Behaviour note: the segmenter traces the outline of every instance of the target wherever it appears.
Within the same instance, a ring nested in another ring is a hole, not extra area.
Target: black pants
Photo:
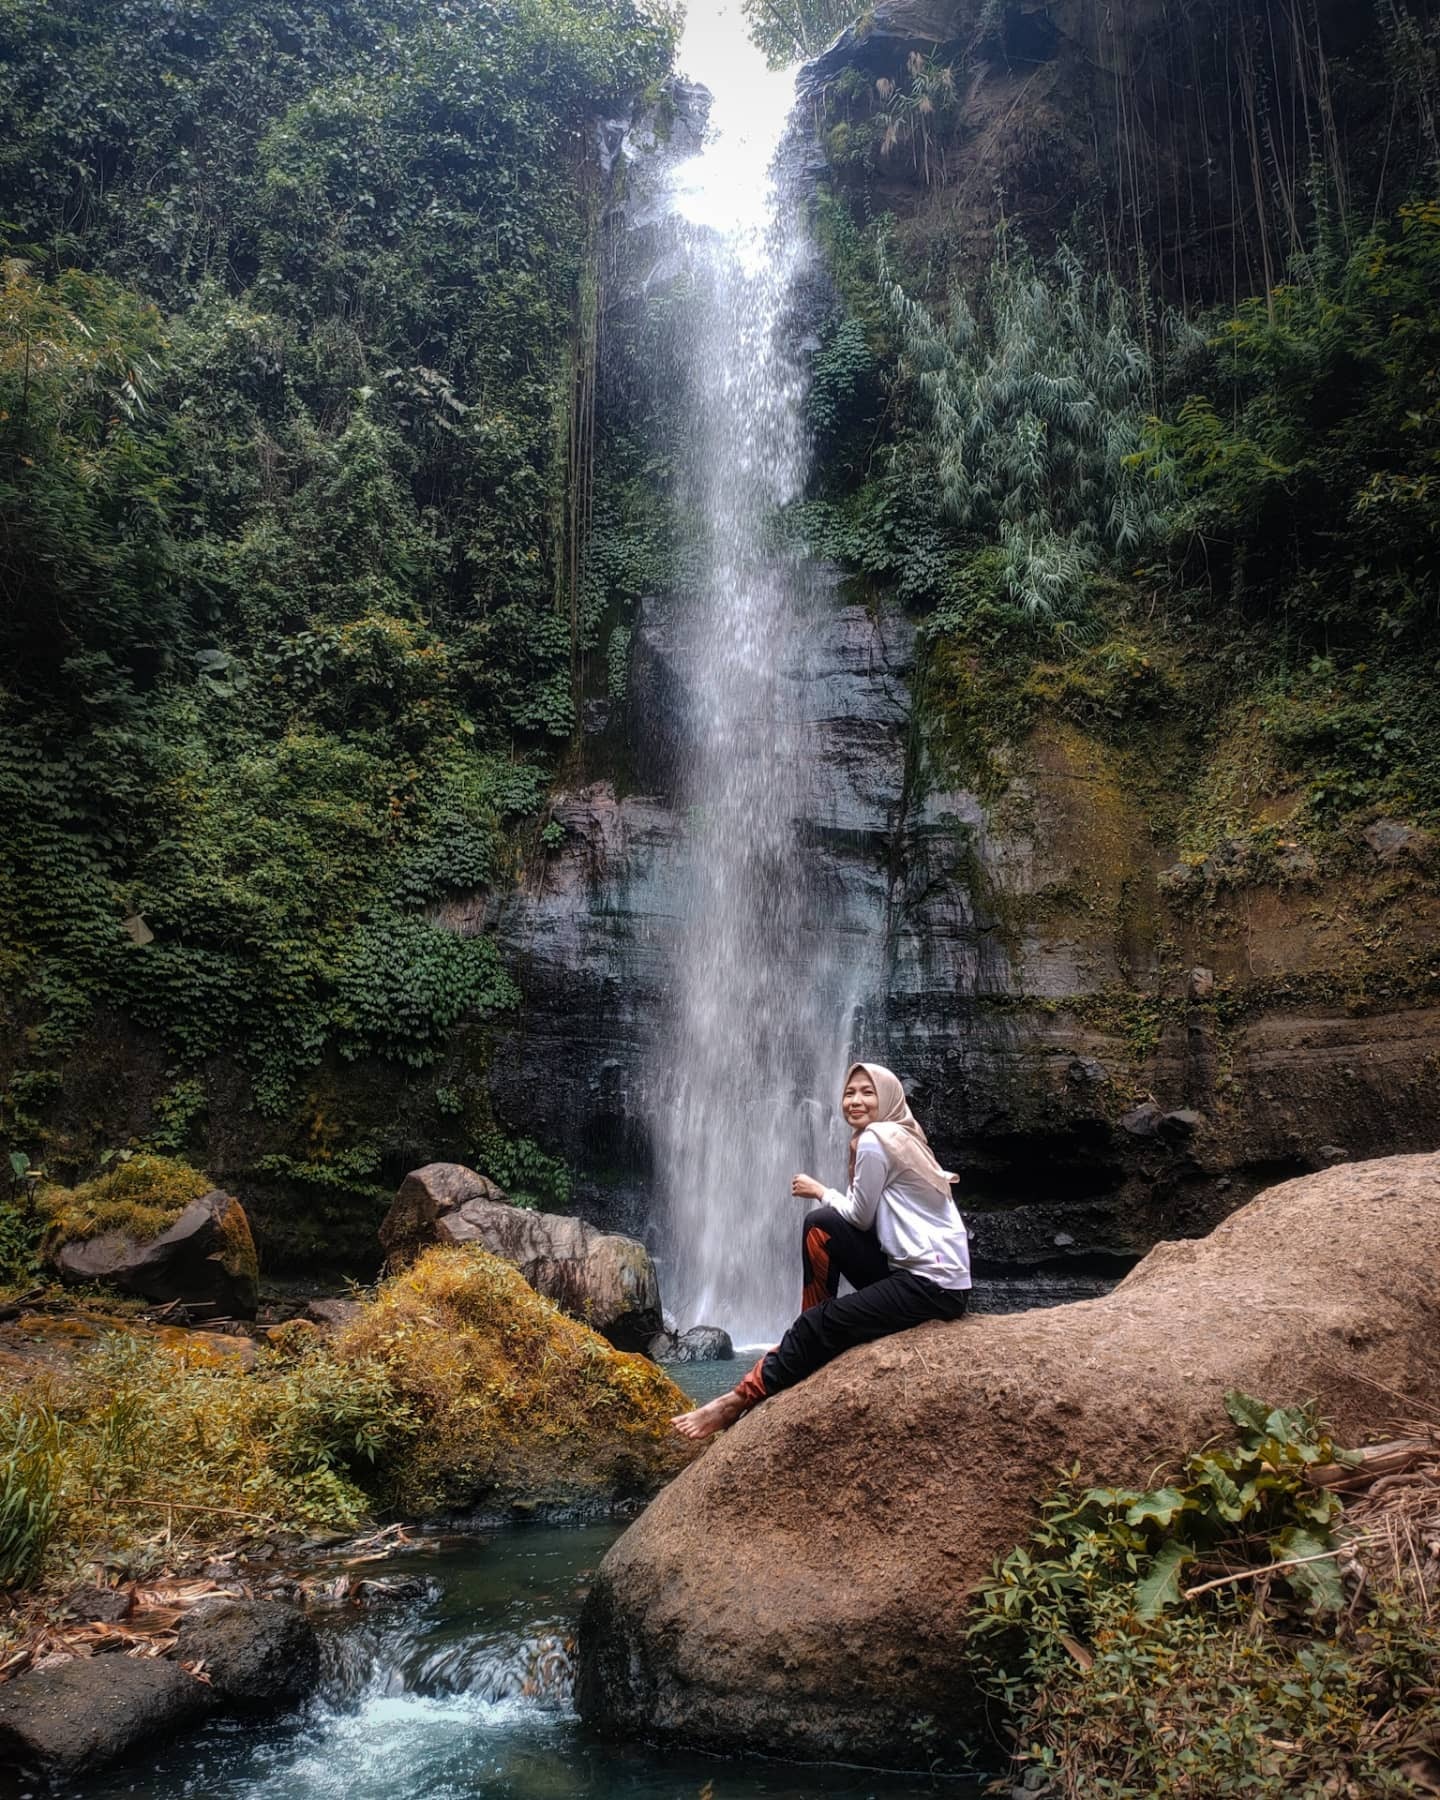
[[[966,1310],[969,1291],[944,1288],[915,1274],[891,1269],[874,1233],[860,1229],[826,1206],[808,1211],[802,1223],[806,1308],[758,1367],[759,1382],[768,1396],[793,1386],[848,1349],[927,1322],[960,1318]],[[836,1293],[841,1275],[857,1290],[842,1297]]]

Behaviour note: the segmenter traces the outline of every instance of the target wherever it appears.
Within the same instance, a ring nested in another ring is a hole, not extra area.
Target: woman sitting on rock
[[[843,1091],[842,1112],[851,1129],[849,1189],[844,1196],[802,1173],[793,1177],[792,1195],[824,1202],[803,1220],[803,1310],[778,1345],[767,1352],[735,1388],[672,1422],[681,1435],[699,1441],[730,1425],[758,1402],[799,1382],[845,1350],[928,1321],[957,1319],[965,1311],[971,1282],[967,1233],[949,1189],[958,1178],[940,1167],[895,1075],[878,1065],[859,1063],[850,1068]],[[837,1291],[842,1274],[856,1291],[840,1298]]]

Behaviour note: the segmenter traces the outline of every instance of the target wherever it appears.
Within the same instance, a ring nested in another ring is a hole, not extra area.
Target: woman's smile
[[[855,1069],[842,1094],[841,1111],[852,1131],[858,1131],[874,1121],[878,1115],[878,1096],[874,1083],[862,1069]]]

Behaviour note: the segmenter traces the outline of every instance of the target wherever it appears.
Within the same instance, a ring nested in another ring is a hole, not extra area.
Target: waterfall
[[[756,67],[717,92],[706,149],[674,174],[672,196],[691,270],[683,332],[689,369],[689,453],[681,487],[698,532],[695,578],[679,598],[673,638],[687,701],[679,775],[691,855],[669,1017],[662,1030],[654,1081],[657,1166],[665,1224],[667,1300],[681,1323],[721,1324],[741,1343],[772,1341],[798,1308],[798,1232],[805,1203],[789,1196],[790,1177],[801,1168],[833,1182],[844,1164],[833,1121],[850,1017],[819,891],[799,836],[811,780],[805,666],[826,584],[800,553],[776,547],[766,529],[776,509],[802,494],[808,463],[803,356],[791,312],[813,254],[799,193],[777,160],[793,98],[793,76],[772,76]]]

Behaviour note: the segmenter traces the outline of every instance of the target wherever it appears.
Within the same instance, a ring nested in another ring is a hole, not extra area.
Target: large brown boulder
[[[640,1242],[617,1234],[604,1233],[578,1219],[532,1211],[511,1205],[495,1184],[458,1164],[431,1164],[406,1176],[379,1233],[391,1268],[403,1267],[427,1246],[475,1244],[517,1267],[532,1287],[624,1350],[641,1351],[662,1327],[658,1281],[652,1259]]]
[[[102,1282],[155,1303],[181,1302],[190,1318],[254,1318],[258,1304],[258,1264],[248,1219],[237,1198],[215,1189],[188,1203],[170,1227],[148,1241],[122,1229],[106,1230],[97,1235],[59,1244],[52,1257],[61,1279],[73,1283]]]
[[[852,1352],[749,1414],[663,1492],[605,1557],[582,1618],[578,1701],[586,1718],[624,1732],[822,1757],[907,1762],[958,1746],[982,1724],[983,1703],[962,1673],[968,1595],[996,1558],[1022,1539],[1058,1466],[1079,1462],[1092,1477],[1131,1484],[1229,1427],[1221,1397],[1237,1386],[1278,1405],[1317,1398],[1343,1443],[1372,1439],[1383,1420],[1440,1415],[1440,1156],[1427,1154],[1342,1166],[1270,1189],[1200,1241],[1160,1244],[1110,1296],[1046,1311],[930,1325]]]

